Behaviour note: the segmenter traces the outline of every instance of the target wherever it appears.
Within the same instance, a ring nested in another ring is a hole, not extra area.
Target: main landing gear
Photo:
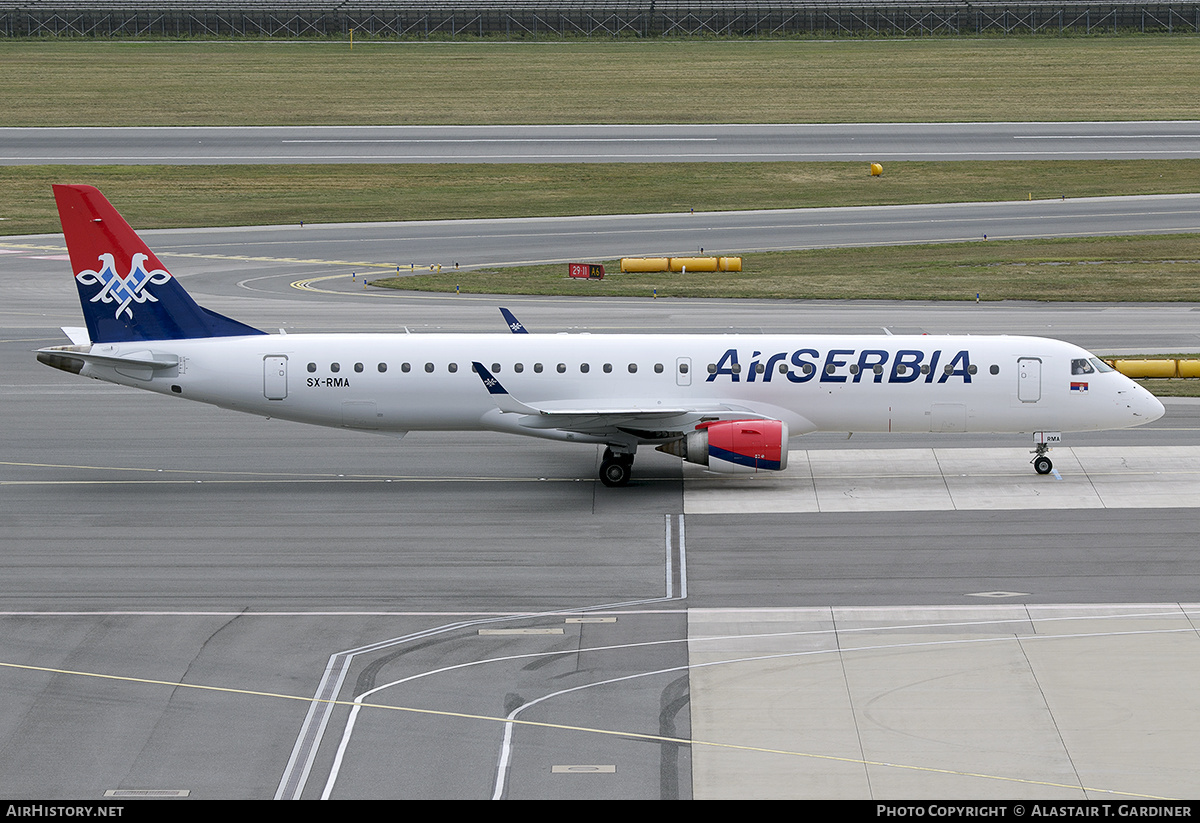
[[[614,453],[611,448],[606,448],[602,460],[599,475],[601,482],[607,487],[617,487],[626,485],[629,481],[635,453]]]

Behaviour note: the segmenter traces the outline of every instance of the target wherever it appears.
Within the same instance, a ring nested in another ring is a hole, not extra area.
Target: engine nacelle
[[[786,469],[788,430],[784,422],[776,420],[734,420],[705,424],[682,439],[658,446],[658,450],[679,456],[689,462],[706,466],[712,471],[726,473],[755,473],[761,471],[776,471]]]

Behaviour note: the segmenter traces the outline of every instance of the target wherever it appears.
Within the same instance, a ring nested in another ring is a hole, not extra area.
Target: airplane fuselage
[[[819,431],[890,432],[982,432],[1085,431],[1133,426],[1161,416],[1161,405],[1148,392],[1115,371],[1100,371],[1092,354],[1058,340],[1018,336],[700,335],[287,334],[91,345],[91,353],[117,357],[144,354],[178,359],[178,366],[152,370],[88,362],[80,374],[250,413],[320,425],[389,432],[417,430],[493,430],[592,442],[585,432],[570,437],[498,408],[473,372],[472,361],[482,361],[515,397],[540,408],[655,409],[675,406],[746,413],[783,420],[792,436]],[[654,431],[677,432],[695,422],[696,414],[658,420]],[[643,436],[640,442],[658,442],[670,438]]]

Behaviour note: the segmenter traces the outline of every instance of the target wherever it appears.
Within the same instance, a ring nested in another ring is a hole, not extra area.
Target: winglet
[[[498,407],[502,412],[528,414],[541,414],[538,409],[528,406],[513,398],[495,376],[478,361],[473,361],[473,370],[479,375],[485,387]]]
[[[515,316],[509,309],[502,307],[498,307],[513,334],[527,334],[528,330]]]

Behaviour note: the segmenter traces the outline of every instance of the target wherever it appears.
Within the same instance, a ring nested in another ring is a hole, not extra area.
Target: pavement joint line
[[[4,662],[0,662],[0,668],[137,684],[180,688],[252,697],[262,697],[310,703],[322,703],[339,706],[370,708],[439,717],[488,722],[642,740],[646,741],[754,752],[853,764],[984,779],[1005,782],[1157,800],[1171,799],[1154,795],[1060,783],[931,767],[753,746],[690,739],[636,732],[624,731],[431,709],[354,701],[317,698],[264,691],[160,680]]]

